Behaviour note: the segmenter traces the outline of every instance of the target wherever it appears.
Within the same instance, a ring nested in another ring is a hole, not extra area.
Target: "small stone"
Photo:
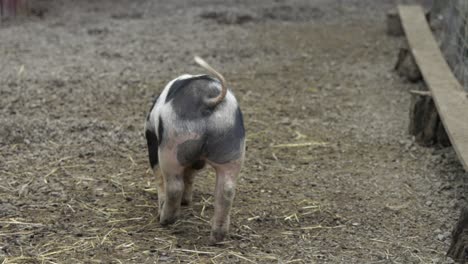
[[[451,200],[449,203],[449,206],[452,208],[456,208],[458,204],[457,200],[453,199],[455,200]]]
[[[447,258],[445,263],[450,264],[454,264],[455,262],[452,258],[448,257]]]
[[[451,235],[451,233],[449,232],[444,232],[443,234],[445,238],[449,238]]]
[[[425,205],[430,207],[431,206],[433,202],[432,201],[428,201],[425,203],[427,204]]]
[[[439,241],[443,241],[445,237],[444,236],[443,234],[439,234],[438,233],[437,238]]]

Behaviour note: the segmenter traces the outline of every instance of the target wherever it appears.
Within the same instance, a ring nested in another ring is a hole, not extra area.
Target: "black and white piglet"
[[[242,114],[236,99],[233,94],[227,87],[224,77],[199,57],[194,57],[197,63],[218,78],[216,79],[206,75],[182,75],[168,83],[160,95],[155,101],[147,117],[145,129],[149,155],[150,164],[157,178],[160,224],[165,225],[173,223],[179,214],[180,206],[190,204],[192,200],[192,190],[195,173],[203,168],[208,164],[216,170],[215,203],[210,242],[215,243],[222,241],[228,232],[230,221],[230,213],[235,193],[236,179],[241,169],[245,151],[245,133]]]

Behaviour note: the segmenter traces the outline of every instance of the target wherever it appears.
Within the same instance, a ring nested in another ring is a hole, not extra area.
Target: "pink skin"
[[[157,181],[157,187],[158,199],[158,203],[159,207],[157,208],[162,208],[163,205],[165,200],[165,196],[164,179],[160,169],[159,166],[157,166],[153,168],[153,171]]]
[[[183,192],[181,205],[190,205],[192,202],[193,185],[194,179],[196,172],[197,171],[191,168],[187,168],[184,172],[184,192]]]
[[[191,203],[192,197],[193,180],[195,175],[195,171],[189,167],[185,167],[180,164],[177,159],[177,144],[184,142],[187,138],[180,139],[180,137],[176,140],[172,140],[159,151],[159,157],[161,173],[160,174],[160,184],[158,184],[158,194],[160,223],[163,225],[174,223],[180,213],[181,204],[187,205]],[[212,224],[210,240],[210,244],[216,244],[224,239],[229,230],[230,220],[230,212],[235,194],[236,181],[243,162],[243,154],[240,159],[223,164],[217,164],[208,160],[206,161],[216,170],[216,181],[215,194],[214,215],[212,219]]]
[[[209,162],[216,170],[215,204],[214,207],[214,215],[212,219],[212,225],[210,239],[210,244],[216,244],[224,239],[229,230],[230,220],[230,212],[234,198],[237,178],[243,162],[243,157],[241,159],[224,164],[217,164]]]
[[[180,212],[180,207],[184,190],[184,173],[185,169],[178,161],[176,151],[177,149],[176,144],[168,144],[164,148],[159,150],[159,161],[162,177],[164,188],[163,196],[165,196],[159,204],[159,209],[160,223],[163,225],[171,224],[175,221]]]
[[[177,159],[177,146],[190,139],[198,139],[200,136],[196,134],[184,135],[177,135],[172,131],[170,139],[163,147],[159,149],[159,167],[161,171],[161,183],[158,188],[159,214],[161,224],[165,225],[173,223],[176,219],[180,212],[180,204],[189,205],[192,199],[192,191],[194,172],[191,168],[182,166]]]
[[[174,222],[179,214],[180,209],[180,205],[187,205],[191,204],[192,200],[193,180],[195,176],[195,170],[188,168],[182,168],[182,166],[178,165],[176,170],[171,170],[171,172],[163,173],[161,168],[156,167],[154,170],[156,176],[158,187],[158,198],[160,223],[164,225],[169,224]],[[183,169],[182,178],[180,173]],[[174,174],[174,171],[179,172]],[[168,188],[164,187],[168,185]]]

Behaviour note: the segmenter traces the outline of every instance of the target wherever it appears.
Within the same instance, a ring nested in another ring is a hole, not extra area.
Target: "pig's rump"
[[[147,121],[147,134],[152,134],[157,141],[158,151],[159,161],[185,167],[202,168],[205,161],[218,164],[223,164],[240,158],[243,152],[245,135],[242,115],[235,98],[231,91],[227,92],[225,99],[215,107],[208,106],[206,102],[210,99],[218,96],[221,90],[221,85],[217,80],[205,75],[194,76],[184,75],[169,83],[156,101]]]

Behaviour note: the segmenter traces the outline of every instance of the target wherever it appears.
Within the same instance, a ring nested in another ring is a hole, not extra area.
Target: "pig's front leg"
[[[242,165],[242,160],[239,160],[220,165],[212,164],[216,171],[216,178],[214,214],[212,221],[212,226],[210,240],[210,244],[216,244],[224,239],[229,229],[230,221],[230,212],[235,194],[236,180]]]

